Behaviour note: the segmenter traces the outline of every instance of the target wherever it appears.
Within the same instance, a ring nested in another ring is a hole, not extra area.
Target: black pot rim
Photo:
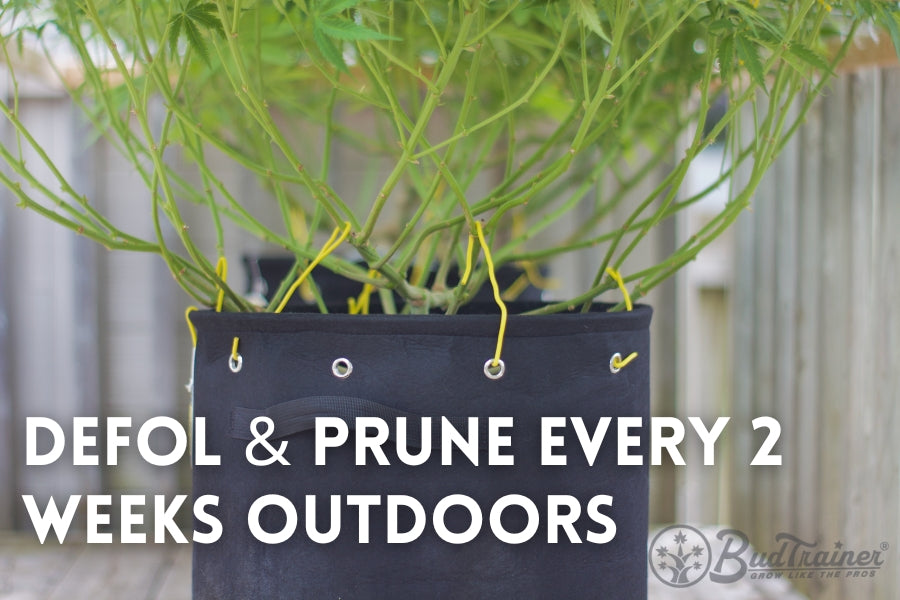
[[[277,333],[292,333],[304,331],[327,331],[339,333],[382,335],[389,334],[405,335],[412,334],[435,335],[475,335],[496,336],[500,313],[487,314],[425,315],[386,315],[382,314],[352,315],[341,313],[322,314],[315,312],[255,313],[218,313],[211,310],[193,311],[189,318],[201,333],[209,328],[226,329],[236,335],[242,332]],[[652,307],[640,304],[635,305],[632,311],[608,312],[612,305],[597,303],[586,314],[578,311],[536,315],[509,314],[505,336],[512,337],[556,336],[589,333],[642,330],[648,328],[652,314]],[[513,304],[510,308],[510,314],[519,307]]]

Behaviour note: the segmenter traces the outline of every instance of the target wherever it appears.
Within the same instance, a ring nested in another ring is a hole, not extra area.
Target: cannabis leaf
[[[736,37],[736,46],[737,54],[740,60],[749,73],[752,80],[764,91],[766,91],[764,68],[758,53],[756,45],[745,37],[740,35]]]
[[[734,47],[735,43],[735,38],[732,34],[723,38],[719,46],[718,55],[717,54],[721,76],[724,81],[729,81],[732,76],[735,51]]]
[[[812,67],[826,74],[830,77],[836,76],[831,66],[822,56],[806,46],[798,43],[791,45],[784,57],[787,62],[793,66],[799,71],[803,72],[803,67]]]
[[[348,10],[354,8],[360,4],[360,0],[327,0],[318,4],[313,15],[313,34],[315,43],[326,60],[340,71],[347,71],[347,66],[341,49],[344,42],[353,42],[373,40],[400,40],[398,38],[385,34],[365,26],[352,17],[348,17],[343,14]]]
[[[874,2],[870,7],[870,14],[874,15],[877,23],[887,28],[898,56],[900,58],[900,7],[890,3]]]
[[[589,0],[571,0],[571,6],[584,26],[591,30],[607,43],[612,44],[612,41],[603,29],[596,9],[593,3]]]
[[[171,53],[174,55],[177,51],[178,42],[183,31],[188,43],[188,47],[195,51],[209,65],[209,50],[202,34],[203,30],[214,32],[224,37],[224,29],[218,17],[216,3],[197,0],[188,0],[187,4],[182,4],[182,9],[171,18],[168,24],[168,41]]]

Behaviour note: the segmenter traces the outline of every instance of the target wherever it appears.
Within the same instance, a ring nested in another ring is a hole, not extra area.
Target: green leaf
[[[329,39],[317,26],[313,32],[315,42],[320,51],[325,59],[340,71],[347,72],[348,69],[341,52],[331,39]]]
[[[357,6],[360,2],[360,0],[329,0],[323,3],[322,10],[317,11],[317,14],[323,16],[329,16]]]
[[[596,34],[607,43],[612,44],[612,41],[603,29],[598,15],[593,3],[589,0],[571,0],[571,7],[576,13],[581,23]]]
[[[224,37],[224,29],[218,17],[216,5],[212,2],[200,3],[200,0],[190,0],[181,11],[173,15],[168,24],[168,43],[171,54],[176,55],[178,42],[183,32],[187,40],[188,46],[200,56],[209,65],[209,51],[202,31],[213,32]]]
[[[387,35],[350,21],[333,19],[320,19],[316,21],[316,28],[326,35],[337,40],[350,41],[377,40],[399,40],[399,38]]]
[[[735,3],[730,5],[736,12],[740,18],[741,23],[749,28],[750,32],[754,35],[767,38],[772,41],[779,41],[785,39],[785,32],[778,27],[778,22],[768,17],[763,13],[747,4],[739,3]]]
[[[190,47],[209,65],[209,52],[205,42],[201,33],[194,21],[188,20],[184,22],[184,28]]]
[[[735,27],[731,20],[724,18],[718,18],[720,19],[711,20],[706,26],[708,33],[717,36],[731,34],[735,29]]]
[[[825,73],[830,77],[835,76],[835,74],[831,67],[823,57],[804,45],[795,43],[791,45],[788,54],[795,56],[807,64]]]
[[[718,59],[721,77],[723,81],[728,82],[733,75],[734,57],[735,51],[734,36],[726,36],[721,42],[718,51]]]
[[[526,50],[537,48],[553,49],[555,44],[547,36],[540,33],[516,27],[510,24],[502,24],[496,28],[492,37],[496,39],[504,40],[510,44]]]
[[[885,6],[877,5],[876,12],[877,22],[883,25],[887,28],[895,49],[900,59],[900,11],[887,9]]]
[[[187,14],[191,20],[198,24],[205,26],[205,28],[218,34],[224,36],[224,29],[218,15],[215,4],[211,3],[197,6]]]
[[[168,25],[168,40],[170,52],[173,56],[177,53],[177,47],[181,32],[182,24],[182,16],[179,14],[171,19]]]
[[[760,59],[756,45],[743,36],[738,36],[736,39],[736,47],[738,56],[742,63],[749,73],[753,82],[766,92],[765,80],[765,76],[762,63]]]

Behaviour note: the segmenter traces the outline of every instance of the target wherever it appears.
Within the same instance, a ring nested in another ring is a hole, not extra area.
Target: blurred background
[[[681,448],[688,466],[662,465],[651,469],[651,521],[654,529],[673,523],[691,524],[711,532],[727,527],[740,529],[758,550],[777,550],[776,534],[786,532],[830,550],[841,545],[852,550],[883,549],[886,562],[871,579],[812,580],[794,587],[809,598],[900,598],[900,320],[900,70],[891,46],[872,41],[854,50],[832,87],[819,101],[757,193],[752,210],[693,263],[647,298],[656,311],[652,328],[653,415],[702,418],[709,426],[719,415],[732,418],[717,446],[716,466],[703,466],[702,448],[690,431]],[[191,343],[182,313],[189,303],[157,257],[110,252],[19,208],[6,190],[0,190],[0,458],[0,531],[32,531],[20,495],[33,493],[40,503],[72,494],[190,494],[190,467],[156,468],[127,452],[117,467],[25,466],[24,417],[46,415],[64,424],[76,416],[131,416],[136,426],[153,416],[168,415],[188,423]],[[89,134],[65,93],[35,64],[27,78],[19,71],[20,116],[69,179],[127,230],[153,238],[152,223],[147,218],[148,192],[108,143]],[[656,238],[626,264],[623,273],[664,256],[729,198],[727,182],[717,195],[659,228]],[[545,291],[548,298],[575,295],[595,273],[600,256],[588,251],[549,265],[559,288]],[[749,466],[768,431],[751,429],[752,418],[774,416],[782,427],[774,451],[784,457],[781,467]],[[715,180],[723,164],[722,151],[714,146],[690,175],[686,198]],[[335,147],[333,159],[345,173],[335,187],[350,186],[365,172],[352,148]],[[232,277],[237,279],[243,255],[265,252],[262,243],[230,230]],[[731,597],[727,586],[683,589],[684,595],[651,581],[652,597]],[[256,195],[255,181],[233,173],[234,188]],[[1,565],[26,551],[18,546],[0,555]],[[0,123],[0,143],[14,143],[7,123]],[[0,94],[8,96],[7,81],[0,63]],[[783,587],[771,594],[739,597],[787,597]]]

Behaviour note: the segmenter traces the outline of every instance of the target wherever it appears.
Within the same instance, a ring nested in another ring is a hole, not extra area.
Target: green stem
[[[446,88],[455,69],[457,63],[465,47],[464,41],[475,18],[475,11],[463,17],[457,39],[444,64],[440,69],[432,91],[427,96],[414,128],[403,146],[403,150],[396,164],[384,183],[376,198],[358,238],[358,244],[365,244],[372,234],[377,220],[383,209],[388,197],[398,182],[401,176],[415,158],[414,151],[440,101],[441,96]]]

